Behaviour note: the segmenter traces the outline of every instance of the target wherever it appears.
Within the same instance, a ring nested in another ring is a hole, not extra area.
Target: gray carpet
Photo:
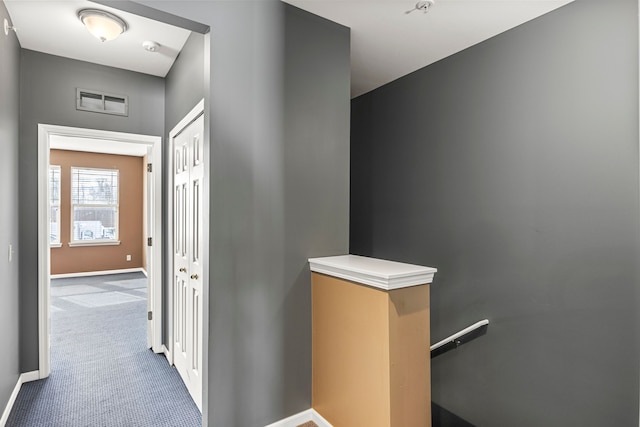
[[[52,280],[51,295],[52,334],[51,339],[51,376],[46,379],[24,384],[19,394],[7,423],[7,427],[38,427],[43,426],[90,427],[145,427],[149,426],[192,427],[201,426],[201,415],[174,367],[169,366],[165,356],[155,354],[146,348],[146,278],[140,273]]]

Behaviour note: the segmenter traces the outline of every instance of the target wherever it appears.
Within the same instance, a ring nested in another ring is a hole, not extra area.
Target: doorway
[[[162,156],[161,137],[79,128],[39,124],[38,129],[39,138],[38,153],[38,229],[43,231],[38,234],[38,256],[39,364],[39,378],[47,378],[50,373],[50,297],[50,280],[51,256],[50,251],[51,219],[49,187],[50,171],[50,150],[52,139],[65,138],[83,141],[88,144],[99,142],[104,146],[126,145],[146,151],[149,167],[146,181],[147,205],[145,219],[147,235],[150,239],[146,249],[147,277],[147,307],[148,311],[147,332],[147,347],[152,349],[156,354],[165,351],[162,342],[162,287],[161,279],[162,221],[161,197]]]

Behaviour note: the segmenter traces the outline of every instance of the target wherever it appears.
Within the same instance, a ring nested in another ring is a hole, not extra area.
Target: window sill
[[[60,243],[50,243],[50,248],[58,248],[62,247],[62,244]]]
[[[80,241],[72,242],[68,243],[69,247],[75,247],[96,246],[111,246],[120,245],[120,241],[112,240],[88,240],[86,241]]]

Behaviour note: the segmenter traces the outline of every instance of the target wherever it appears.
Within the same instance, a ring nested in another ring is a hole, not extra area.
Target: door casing
[[[38,374],[40,379],[48,377],[50,373],[50,255],[49,240],[50,215],[49,204],[49,185],[50,137],[54,135],[58,136],[75,137],[110,140],[128,143],[143,144],[151,148],[152,156],[147,160],[154,165],[151,174],[148,178],[153,189],[153,206],[146,206],[155,213],[150,218],[153,223],[151,226],[153,242],[150,260],[148,257],[150,283],[148,299],[150,309],[153,313],[152,320],[148,321],[148,344],[156,354],[163,352],[162,335],[162,244],[163,237],[162,228],[162,137],[91,129],[43,124],[38,124],[38,231],[38,300],[39,369]]]

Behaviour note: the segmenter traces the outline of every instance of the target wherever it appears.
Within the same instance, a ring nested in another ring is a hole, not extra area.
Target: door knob
[[[198,275],[197,274],[193,274],[192,276],[191,274],[191,279],[195,279],[196,280],[198,279]]]
[[[186,272],[187,271],[186,268],[182,267],[178,270],[181,272]]]

